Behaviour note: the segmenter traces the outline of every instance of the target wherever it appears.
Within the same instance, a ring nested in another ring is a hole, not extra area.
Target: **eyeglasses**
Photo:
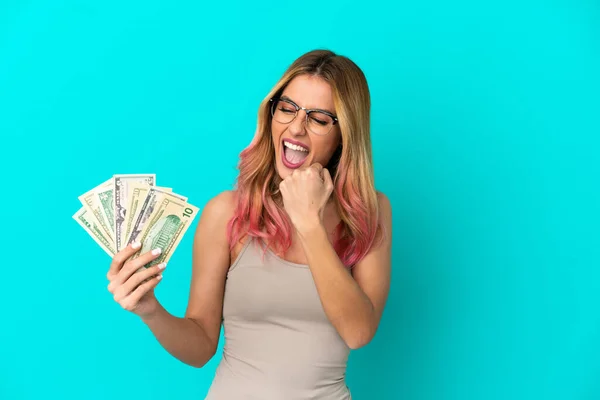
[[[278,97],[270,98],[271,106],[271,114],[274,120],[280,123],[287,124],[291,123],[295,118],[299,110],[304,110],[306,114],[306,126],[308,130],[315,134],[320,136],[327,135],[338,121],[336,116],[324,110],[312,109],[308,109],[299,106],[290,100],[286,99],[282,99]]]

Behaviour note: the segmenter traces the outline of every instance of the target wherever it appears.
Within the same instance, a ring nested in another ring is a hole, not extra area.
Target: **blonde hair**
[[[251,144],[241,152],[238,166],[239,174],[236,183],[238,194],[236,211],[228,226],[228,237],[231,248],[246,234],[264,239],[267,245],[284,254],[291,244],[292,226],[283,207],[278,187],[281,180],[275,168],[275,151],[271,133],[270,99],[280,95],[291,80],[300,75],[319,76],[331,86],[342,141],[326,167],[330,171],[334,185],[334,201],[341,220],[335,231],[334,248],[345,266],[351,267],[363,258],[373,245],[378,229],[379,211],[374,179],[370,133],[370,95],[366,79],[360,68],[350,59],[327,50],[314,50],[303,55],[294,61],[261,103],[258,112],[257,130]]]

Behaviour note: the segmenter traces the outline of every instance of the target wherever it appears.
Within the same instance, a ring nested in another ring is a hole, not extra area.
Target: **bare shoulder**
[[[389,199],[383,192],[377,191],[378,206],[380,214],[380,218],[392,217],[391,216],[391,204]]]
[[[202,211],[201,219],[215,223],[220,223],[227,222],[233,215],[235,210],[237,198],[237,192],[233,190],[227,190],[221,192],[213,197],[207,202]]]
[[[218,235],[214,238],[222,242],[225,238],[226,229],[228,221],[232,218],[235,211],[236,203],[236,192],[228,190],[220,193],[209,199],[204,206],[201,212],[195,235],[198,237],[202,232],[209,234]]]
[[[229,247],[227,235],[227,224],[234,214],[236,205],[237,195],[235,191],[228,190],[220,193],[211,198],[203,207],[194,237],[194,269],[217,268],[223,272],[229,265]]]

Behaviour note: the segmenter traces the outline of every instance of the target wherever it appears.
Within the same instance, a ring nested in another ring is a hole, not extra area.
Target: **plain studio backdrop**
[[[163,350],[143,323],[112,300],[105,276],[110,259],[71,217],[80,206],[76,197],[118,173],[157,173],[157,185],[171,187],[201,209],[215,194],[233,187],[238,155],[254,136],[258,105],[291,62],[306,51],[323,47],[350,57],[365,71],[372,95],[372,139],[377,189],[387,194],[393,206],[393,277],[389,300],[376,338],[366,347],[351,353],[347,380],[355,399],[452,400],[538,399],[585,400],[600,399],[600,98],[600,5],[592,0],[520,1],[287,2],[47,1],[4,0],[0,5],[0,99],[2,250],[0,341],[0,399],[203,399],[221,355],[222,339],[216,356],[202,369],[189,368]],[[156,292],[164,307],[179,317],[185,312],[191,273],[191,244],[198,217],[177,249]]]

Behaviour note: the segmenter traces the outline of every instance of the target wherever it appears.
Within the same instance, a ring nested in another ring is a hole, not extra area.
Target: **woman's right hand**
[[[150,315],[158,309],[159,305],[154,293],[154,289],[160,281],[162,277],[162,271],[167,265],[163,263],[147,268],[143,268],[143,266],[160,256],[160,249],[156,249],[147,252],[132,260],[126,261],[138,251],[141,246],[139,243],[131,243],[114,256],[107,275],[109,281],[108,288],[109,292],[113,295],[114,300],[118,303],[125,309],[143,317]],[[135,272],[142,268],[139,272]]]

